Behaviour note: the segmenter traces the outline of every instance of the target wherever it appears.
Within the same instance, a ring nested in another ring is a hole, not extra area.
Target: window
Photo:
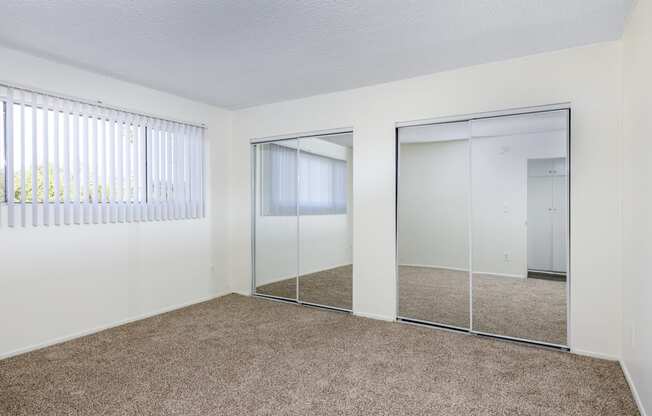
[[[297,181],[298,179],[299,215],[328,215],[345,214],[347,210],[347,165],[346,161],[303,151],[299,152],[298,177],[297,179],[297,149],[287,146],[271,143],[262,145],[262,213],[266,216],[282,216],[295,215],[297,208]]]
[[[8,225],[19,223],[24,226],[28,221],[35,225],[123,222],[204,217],[204,205],[203,128],[154,118],[24,90],[0,86],[2,108],[0,145],[4,144],[0,153],[1,199],[7,206]]]

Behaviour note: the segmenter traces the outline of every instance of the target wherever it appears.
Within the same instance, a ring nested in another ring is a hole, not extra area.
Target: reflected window
[[[264,216],[286,216],[295,215],[297,202],[295,198],[298,181],[300,211],[302,215],[325,215],[346,214],[347,208],[347,161],[302,151],[298,168],[299,177],[297,179],[297,149],[291,146],[272,143],[263,145],[262,154],[262,211]]]

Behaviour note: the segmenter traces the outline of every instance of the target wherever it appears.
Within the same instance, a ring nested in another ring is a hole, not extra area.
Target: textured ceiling
[[[123,79],[228,108],[238,108],[380,83],[464,66],[620,38],[631,0],[224,0],[0,0],[0,43]]]

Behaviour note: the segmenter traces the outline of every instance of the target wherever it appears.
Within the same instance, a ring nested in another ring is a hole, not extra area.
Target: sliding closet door
[[[469,122],[463,122],[399,128],[398,219],[398,266],[399,318],[420,321],[459,328],[468,329],[470,324],[469,237],[469,185],[470,177],[469,154]]]
[[[284,140],[276,142],[253,145],[254,187],[253,191],[254,217],[253,221],[254,231],[254,277],[255,293],[292,300],[297,300],[298,260],[298,241],[297,192],[298,178],[297,172],[298,144],[297,140]]]
[[[309,137],[299,139],[299,269],[299,302],[348,310],[352,310],[352,240],[353,220],[351,199],[352,193],[352,132],[343,134]]]
[[[568,111],[554,111],[524,115],[473,120],[471,146],[471,182],[472,208],[471,212],[472,260],[472,327],[474,331],[564,346],[567,342],[566,258],[559,255],[566,250],[566,181],[565,170],[567,154],[568,122]],[[562,174],[556,175],[554,164],[564,167]],[[544,270],[529,270],[528,263]]]

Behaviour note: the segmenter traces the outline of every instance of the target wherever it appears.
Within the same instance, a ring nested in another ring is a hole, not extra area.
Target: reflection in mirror
[[[566,346],[566,296],[567,186],[567,111],[556,111],[535,114],[476,120],[472,121],[471,158],[472,214],[472,262],[473,330],[499,335]]]
[[[256,293],[271,296],[295,300],[297,296],[298,252],[297,185],[297,140],[286,140],[270,143],[253,145],[254,159],[254,202],[255,208],[254,223],[254,279]]]
[[[352,232],[353,228],[352,189],[353,133],[345,133],[333,135],[299,138],[299,257],[299,299],[301,302],[352,310]]]
[[[463,122],[399,128],[398,229],[399,317],[468,329],[470,317],[469,282],[469,122]]]

